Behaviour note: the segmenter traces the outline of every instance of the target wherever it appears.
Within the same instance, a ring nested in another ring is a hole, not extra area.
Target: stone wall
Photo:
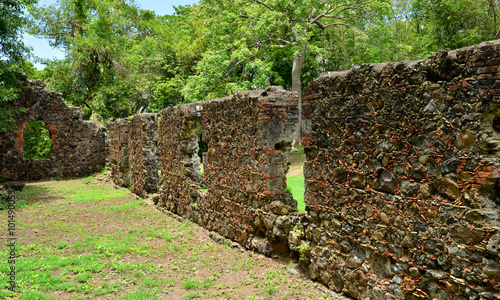
[[[110,124],[109,129],[110,140],[109,147],[110,155],[111,175],[113,182],[119,186],[126,187],[130,187],[130,174],[129,151],[128,147],[129,143],[129,123],[128,119],[120,119]]]
[[[302,267],[310,271],[311,277],[338,291],[359,299],[500,299],[500,179],[500,74],[500,40],[454,51],[441,51],[425,60],[397,63],[367,64],[348,71],[327,73],[311,83],[304,91],[302,141],[308,160],[304,166],[306,212],[297,213],[295,202],[287,191],[285,177],[291,140],[298,113],[296,94],[275,87],[239,93],[225,98],[167,108],[158,117],[159,166],[161,174],[161,189],[154,201],[163,210],[174,212],[249,248],[270,255],[290,252],[300,254]],[[129,149],[135,149],[145,128],[135,124],[135,133],[129,128]],[[201,136],[209,145],[204,157],[204,175],[199,171],[198,143]],[[131,169],[138,168],[131,156]],[[119,134],[119,130],[112,129],[111,135]],[[111,154],[118,157],[116,148]]]
[[[499,299],[500,281],[500,155],[500,86],[498,68],[500,61],[500,40],[454,51],[441,51],[427,59],[420,61],[363,65],[349,71],[325,73],[305,89],[303,113],[304,122],[302,139],[308,161],[304,167],[306,182],[305,200],[310,223],[304,227],[305,237],[311,243],[312,253],[310,268],[312,277],[334,289],[359,299]]]
[[[0,133],[0,180],[32,180],[50,177],[71,177],[84,176],[102,170],[105,165],[108,151],[107,146],[107,133],[105,128],[101,127],[90,121],[83,121],[83,112],[80,108],[66,105],[60,93],[51,92],[43,89],[44,85],[38,81],[26,81],[15,104],[27,110],[18,116],[16,121],[17,129],[13,134]],[[24,159],[23,142],[23,131],[30,120],[37,121],[43,121],[50,134],[53,144],[53,151],[48,159]]]
[[[157,114],[145,113],[133,116],[128,128],[129,134],[128,151],[129,149],[130,179],[130,187],[132,192],[144,197],[149,193],[153,193],[157,191],[159,179],[158,168],[158,147],[157,142],[158,138],[157,127]]]
[[[267,89],[240,93],[225,98],[213,100],[204,104],[203,121],[203,135],[208,145],[208,150],[204,155],[204,180],[209,190],[202,195],[203,202],[199,204],[203,217],[201,223],[224,236],[248,246],[259,248],[265,253],[280,252],[285,248],[291,224],[287,214],[297,211],[297,205],[291,194],[286,192],[286,175],[288,168],[288,151],[291,145],[293,132],[298,119],[297,99],[295,94],[276,87],[271,87]]]
[[[268,254],[286,250],[286,244],[291,224],[287,217],[280,217],[296,210],[296,202],[292,198],[290,193],[285,192],[285,177],[288,161],[286,151],[290,146],[293,129],[297,121],[297,103],[295,94],[276,87],[271,87],[265,90],[238,93],[232,96],[203,103],[196,103],[167,108],[160,113],[159,132],[160,168],[163,178],[158,205],[170,211],[186,217],[227,237],[251,248],[258,248],[263,252]],[[202,178],[199,168],[200,160],[198,154],[200,135],[207,141],[208,150],[204,155],[204,173]],[[207,187],[206,191],[201,190],[202,180]]]
[[[162,177],[162,183],[160,191],[161,196],[158,205],[165,208],[170,211],[189,218],[193,218],[192,209],[200,198],[200,184],[202,180],[202,176],[199,168],[200,160],[198,156],[198,143],[201,132],[201,116],[202,104],[195,103],[166,108],[159,113],[158,131],[159,137],[158,143],[159,149],[159,166]]]

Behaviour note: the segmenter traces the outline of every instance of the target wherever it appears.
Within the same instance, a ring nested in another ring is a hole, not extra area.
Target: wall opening
[[[206,141],[203,136],[203,132],[199,134],[198,145],[198,156],[200,159],[199,170],[201,174],[201,180],[199,183],[200,189],[202,193],[207,191],[207,186],[203,180],[204,168],[205,159],[204,161],[204,155],[208,150],[208,145],[207,141]]]
[[[27,159],[50,159],[50,155],[53,151],[53,143],[49,131],[46,127],[45,123],[41,121],[28,121],[28,125],[24,128],[23,133],[23,143],[24,157]]]
[[[288,157],[288,171],[286,175],[286,180],[287,186],[286,191],[292,193],[293,197],[297,202],[297,208],[299,212],[305,211],[304,194],[305,190],[304,175],[303,169],[306,159],[302,145],[297,144],[294,149],[289,152]]]
[[[493,121],[493,125],[492,123],[493,129],[496,131],[494,132],[500,133],[500,116],[496,116]]]

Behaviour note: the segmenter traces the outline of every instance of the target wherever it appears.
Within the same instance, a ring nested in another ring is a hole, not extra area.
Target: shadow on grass
[[[16,209],[22,208],[27,206],[31,206],[40,203],[46,203],[51,199],[55,199],[54,195],[48,189],[42,185],[38,183],[27,183],[21,191],[14,192],[15,204]],[[0,210],[3,210],[7,208],[7,198],[2,195],[0,199]]]

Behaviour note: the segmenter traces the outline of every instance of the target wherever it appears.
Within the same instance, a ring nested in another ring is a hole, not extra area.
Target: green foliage
[[[207,152],[208,150],[208,144],[207,142],[202,140],[202,134],[200,134],[199,139],[199,143],[198,155],[200,158],[200,160],[203,160],[203,153]]]
[[[50,136],[50,132],[46,129],[45,124],[41,121],[29,121],[27,126],[24,130],[23,135],[23,141],[24,157],[28,159],[49,159],[53,149],[53,144]]]
[[[15,1],[1,1],[0,4],[0,98],[0,133],[11,131],[15,128],[14,118],[24,110],[16,107],[14,103],[18,96],[19,87],[24,79],[22,72],[30,73],[28,70],[30,65],[23,59],[28,55],[28,50],[24,45],[22,41],[22,35],[26,22],[23,11],[27,5],[37,2],[33,0],[17,0]]]
[[[307,260],[310,258],[311,252],[311,248],[309,244],[305,243],[301,243],[298,247],[300,257],[298,258],[301,260]]]
[[[294,80],[292,76],[292,59],[299,57],[305,58],[305,67],[299,73],[303,86],[321,73],[325,62],[339,53],[332,53],[328,47],[330,41],[324,38],[331,36],[332,32],[350,29],[352,34],[364,31],[370,22],[381,21],[390,11],[390,1],[383,0],[329,1],[309,0],[293,1],[273,0],[264,2],[245,0],[232,1],[220,0],[206,0],[200,2],[200,9],[206,17],[209,30],[206,31],[206,37],[211,43],[208,51],[204,53],[196,68],[197,74],[189,78],[183,90],[184,97],[191,101],[203,101],[248,89],[262,88],[272,84],[283,85],[290,90]]]
[[[394,4],[395,12],[393,22],[387,22],[387,28],[392,28],[392,34],[387,35],[397,47],[394,53],[397,60],[406,59],[425,58],[440,49],[448,48],[453,49],[473,45],[482,41],[498,39],[500,35],[498,24],[499,17],[498,10],[500,3],[496,0],[396,0]]]
[[[22,35],[23,29],[26,24],[26,20],[23,11],[27,5],[33,4],[37,0],[17,0],[13,1],[0,1],[0,55],[8,60],[18,61],[23,58],[27,51],[22,41]]]
[[[32,63],[22,59],[17,61],[7,60],[0,60],[0,111],[2,112],[0,115],[0,133],[5,132],[11,132],[16,129],[15,118],[20,114],[26,112],[26,109],[22,107],[18,107],[17,102],[19,95],[20,88],[28,76],[34,76],[35,72]]]
[[[428,14],[432,22],[433,41],[440,46],[454,49],[478,43],[484,40],[497,39],[500,35],[497,22],[498,13],[496,10],[498,5],[498,1],[490,0],[432,0],[427,3]]]
[[[144,34],[141,23],[149,18],[150,14],[141,14],[132,1],[109,0],[107,1],[58,1],[57,5],[46,7],[32,7],[31,11],[33,23],[37,25],[31,27],[31,32],[36,35],[50,38],[53,46],[59,47],[68,51],[68,58],[61,62],[54,62],[47,71],[44,70],[40,76],[48,82],[50,87],[63,92],[69,103],[84,107],[87,118],[95,111],[106,118],[117,116],[123,117],[135,113],[135,109],[143,105],[142,88],[143,82],[138,82],[136,78],[132,76],[130,80],[126,80],[128,73],[127,66],[123,65],[122,58],[126,57],[125,50],[132,48],[135,40]]]
[[[62,92],[68,102],[84,108],[86,119],[93,113],[97,113],[105,119],[123,117],[146,111],[157,112],[165,107],[175,105],[183,101],[180,91],[197,58],[199,50],[189,45],[190,36],[194,28],[186,16],[190,12],[189,6],[178,10],[178,16],[156,17],[153,12],[139,9],[133,0],[80,1],[67,1],[59,0],[54,6],[31,6],[31,17],[34,25],[30,28],[32,34],[50,39],[52,45],[63,49],[68,53],[66,59],[59,61],[47,61],[47,66],[39,75],[52,89]]]
[[[0,60],[0,111],[2,112],[0,115],[0,133],[5,132],[9,132],[15,129],[15,118],[19,113],[23,112],[23,110],[13,105],[18,96],[19,89],[17,88],[21,85],[20,74],[16,69],[17,64],[10,62]]]
[[[63,49],[68,55],[61,61],[45,61],[46,68],[35,75],[44,80],[50,89],[62,92],[67,102],[82,107],[87,118],[96,113],[105,119],[121,118],[141,112],[157,112],[166,107],[186,102],[204,101],[244,90],[263,88],[269,85],[282,85],[288,90],[297,85],[297,78],[292,76],[292,60],[304,58],[303,68],[298,72],[302,87],[325,71],[343,70],[368,62],[411,60],[425,57],[442,48],[457,48],[500,37],[498,8],[499,0],[302,0],[296,1],[274,0],[261,1],[243,0],[203,0],[192,6],[178,6],[174,15],[156,16],[153,12],[140,9],[133,0],[58,0],[56,4],[49,6],[30,5],[31,34],[51,40],[51,45]],[[16,97],[16,90],[0,86],[3,97],[0,106]],[[16,111],[9,111],[0,118],[0,130],[5,131],[9,119],[11,124]],[[24,24],[21,17],[15,24]]]

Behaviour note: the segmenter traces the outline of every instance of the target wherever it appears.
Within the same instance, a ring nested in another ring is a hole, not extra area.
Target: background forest
[[[87,119],[92,117],[106,121],[143,112],[157,112],[165,107],[187,102],[203,101],[245,90],[275,85],[298,91],[322,72],[348,69],[366,62],[399,61],[423,58],[443,48],[453,49],[499,38],[499,0],[211,0],[202,0],[192,6],[176,6],[174,15],[157,16],[154,12],[142,9],[132,0],[60,0],[54,6],[40,6],[33,0],[1,0],[0,5],[0,110],[0,131],[8,131],[17,112],[12,107],[19,82],[24,76],[43,80],[51,90],[62,92],[67,103],[83,108]],[[51,45],[67,53],[64,60],[45,60],[46,69],[36,71],[27,59],[31,53],[22,44],[22,32],[49,39]]]

